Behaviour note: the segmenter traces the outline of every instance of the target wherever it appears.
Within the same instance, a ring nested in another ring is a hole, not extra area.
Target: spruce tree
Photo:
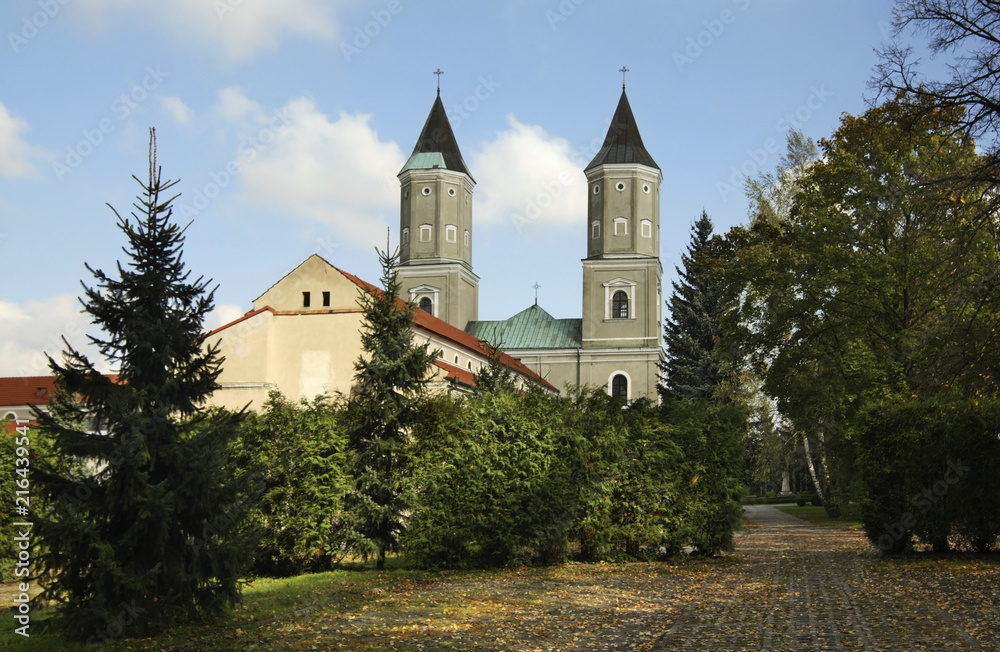
[[[426,344],[416,345],[413,340],[414,304],[399,299],[400,287],[397,277],[398,252],[379,252],[382,289],[368,286],[358,298],[364,315],[361,338],[363,353],[355,363],[355,384],[348,406],[350,464],[355,484],[346,501],[352,548],[366,558],[376,557],[378,570],[383,568],[387,551],[397,550],[408,510],[406,475],[410,451],[410,430],[417,416],[417,405],[425,390],[430,366],[435,357]]]
[[[41,569],[47,583],[42,598],[56,601],[55,625],[74,638],[97,644],[113,637],[147,635],[171,624],[213,614],[239,599],[239,580],[250,550],[240,523],[249,498],[224,472],[227,446],[243,415],[204,409],[204,402],[216,388],[222,359],[215,346],[204,346],[202,324],[214,301],[205,279],[192,280],[181,259],[185,230],[171,220],[171,198],[164,197],[177,182],[163,181],[156,161],[155,132],[150,131],[148,183],[135,178],[143,188],[130,220],[111,207],[126,238],[126,264],[118,263],[116,275],[86,266],[97,284],[84,287],[83,309],[103,333],[90,339],[117,372],[117,381],[100,373],[88,356],[67,345],[62,364],[49,357],[58,390],[47,412],[36,410],[41,432],[53,439],[56,461],[35,469],[35,484],[44,498],[45,511],[36,515],[37,534],[42,544]]]
[[[683,269],[677,266],[678,280],[672,283],[673,291],[667,303],[670,314],[665,321],[665,360],[659,365],[660,379],[657,389],[663,399],[695,400],[711,398],[720,384],[721,375],[718,361],[713,353],[719,333],[720,298],[715,273],[710,264],[713,224],[704,210],[702,215],[693,225],[691,238],[686,254],[682,254]]]

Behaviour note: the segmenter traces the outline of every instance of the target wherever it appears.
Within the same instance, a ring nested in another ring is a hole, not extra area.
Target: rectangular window
[[[409,228],[404,228],[402,231],[402,245],[405,245],[404,246],[409,244]]]
[[[464,243],[465,247],[469,247],[471,238],[470,237],[470,232],[468,229],[464,230]]]
[[[600,221],[593,221],[591,227],[592,225],[592,239],[598,239],[600,236]]]
[[[446,225],[446,242],[453,243],[457,242],[457,227],[453,225]]]
[[[642,220],[641,225],[641,237],[648,238],[652,237],[652,225],[651,221],[647,220]]]
[[[330,305],[330,292],[328,291],[323,291],[322,295],[323,301],[323,306],[325,307],[329,307]]]
[[[619,217],[614,219],[614,235],[619,236],[628,235],[627,224],[627,219],[623,217]]]
[[[306,292],[301,293],[303,294],[303,307],[307,307],[306,308],[310,307],[310,292]]]
[[[419,230],[419,242],[430,242],[432,238],[432,225],[420,225]]]

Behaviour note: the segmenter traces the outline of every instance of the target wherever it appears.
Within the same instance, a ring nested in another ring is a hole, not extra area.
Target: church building
[[[556,319],[536,304],[503,321],[473,321],[466,325],[467,332],[498,346],[558,387],[587,385],[606,388],[609,394],[629,400],[644,398],[657,401],[658,365],[664,356],[661,346],[662,304],[662,267],[660,261],[660,196],[661,172],[643,143],[623,85],[622,94],[602,147],[584,170],[588,183],[588,213],[580,221],[581,244],[586,241],[586,257],[582,261],[582,319]]]
[[[402,298],[418,306],[413,335],[441,352],[432,373],[438,388],[470,387],[494,349],[502,350],[501,361],[513,371],[522,387],[532,384],[552,393],[580,385],[606,388],[609,393],[629,400],[641,398],[657,399],[657,366],[661,359],[661,267],[659,259],[659,191],[662,174],[643,144],[624,89],[603,146],[587,167],[588,213],[580,216],[583,295],[582,318],[556,319],[536,304],[501,322],[478,320],[479,278],[473,271],[473,193],[476,182],[464,160],[438,92],[415,147],[398,176],[400,182],[399,279]],[[353,380],[353,364],[360,354],[361,318],[356,295],[370,285],[314,255],[257,298],[250,313],[210,333],[209,341],[218,341],[226,360],[213,403],[229,407],[260,406],[269,390],[276,389],[293,398],[332,392],[349,393]]]
[[[439,95],[436,99],[415,147],[399,175],[401,187],[400,237],[401,263],[399,273],[405,295],[424,310],[508,353],[557,387],[587,385],[606,388],[612,394],[629,400],[642,397],[657,400],[657,366],[661,359],[662,269],[659,258],[659,195],[662,173],[644,146],[624,89],[602,147],[584,171],[588,181],[588,214],[580,218],[580,244],[586,243],[586,257],[582,262],[583,301],[582,318],[556,319],[536,304],[503,321],[478,321],[478,279],[472,268],[472,196],[475,182],[463,159]]]

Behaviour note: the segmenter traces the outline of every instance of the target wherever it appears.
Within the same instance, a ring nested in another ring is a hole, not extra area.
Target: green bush
[[[667,554],[674,554],[691,540],[691,524],[685,513],[686,505],[679,499],[685,490],[682,474],[678,473],[684,462],[683,453],[656,410],[641,401],[626,406],[599,390],[582,393],[576,398],[568,415],[567,427],[582,433],[586,447],[584,468],[577,480],[580,484],[580,507],[573,529],[573,537],[580,542],[581,558],[588,561],[626,557],[646,557],[658,555],[661,549]]]
[[[1000,467],[1000,400],[970,398],[949,393],[926,399],[910,399],[878,406],[867,413],[859,430],[859,470],[863,487],[862,518],[868,539],[882,551],[897,554],[911,549],[915,541],[931,545],[935,551],[945,551],[955,546],[964,550],[985,551],[996,548],[1000,527],[1000,485],[995,470]]]
[[[457,403],[445,397],[430,400],[415,433],[412,479],[415,495],[413,515],[403,542],[406,550],[422,565],[441,567],[497,566],[534,560],[557,562],[565,557],[569,541],[579,541],[579,557],[585,561],[645,558],[676,554],[689,545],[708,555],[732,548],[732,534],[741,516],[739,413],[707,402],[679,402],[661,410],[639,400],[627,405],[598,390],[583,391],[567,400],[534,394],[482,393]]]
[[[555,400],[535,393],[520,397],[507,392],[481,393],[456,403],[445,397],[434,399],[424,409],[428,415],[416,429],[412,479],[415,490],[414,513],[404,536],[404,547],[422,565],[436,567],[494,567],[527,561],[535,557],[557,562],[564,555],[568,531],[577,507],[575,475],[580,446],[574,433],[559,427]]]
[[[733,549],[733,532],[740,522],[742,511],[740,500],[742,489],[741,473],[742,465],[742,429],[745,423],[744,414],[738,409],[729,405],[721,405],[708,401],[685,401],[681,402],[665,402],[662,407],[663,417],[669,428],[671,439],[683,453],[684,463],[678,470],[684,489],[678,497],[688,524],[691,545],[700,553],[712,554]]]
[[[346,437],[341,423],[343,411],[327,397],[319,396],[311,402],[303,400],[296,405],[276,392],[271,392],[261,412],[249,414],[231,448],[232,461],[237,472],[247,474],[260,493],[250,511],[249,521],[261,533],[255,556],[254,571],[259,574],[281,576],[329,569],[342,554],[342,532],[338,526],[343,507],[342,499],[348,487],[346,468]]]

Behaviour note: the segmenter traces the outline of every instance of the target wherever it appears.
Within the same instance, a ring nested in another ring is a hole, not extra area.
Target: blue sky
[[[0,56],[0,375],[46,374],[39,352],[58,352],[61,334],[80,344],[87,323],[76,302],[81,282],[92,282],[83,264],[108,270],[121,258],[124,239],[107,204],[126,214],[146,173],[147,129],[155,126],[164,176],[180,180],[176,216],[189,226],[185,254],[190,269],[219,283],[211,328],[249,311],[253,299],[314,252],[364,279],[378,281],[376,246],[384,248],[387,225],[398,241],[398,173],[416,140],[435,96],[435,69],[442,68],[441,95],[467,164],[475,178],[473,264],[480,278],[480,319],[504,319],[532,304],[537,281],[540,304],[557,318],[581,316],[581,259],[586,255],[585,166],[601,143],[621,92],[621,66],[628,66],[627,92],[646,147],[662,169],[661,258],[669,280],[687,243],[691,222],[706,208],[719,233],[747,219],[740,175],[772,169],[779,159],[789,125],[818,140],[834,132],[843,113],[863,113],[876,49],[887,37],[891,0],[691,0],[616,3],[593,0],[514,0],[502,2],[391,0],[7,0],[0,9],[4,36]]]

